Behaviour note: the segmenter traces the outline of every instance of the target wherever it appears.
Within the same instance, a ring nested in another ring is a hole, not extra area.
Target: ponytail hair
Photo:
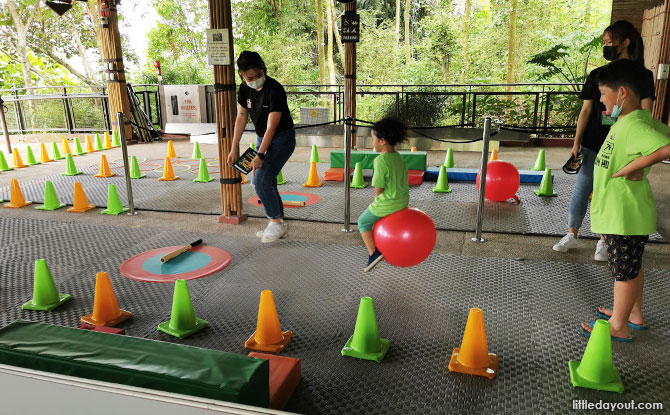
[[[629,59],[644,65],[644,44],[640,33],[631,22],[624,20],[620,20],[613,23],[605,29],[603,33],[608,33],[612,39],[622,44],[627,39],[629,40],[629,44],[627,47],[627,52]]]

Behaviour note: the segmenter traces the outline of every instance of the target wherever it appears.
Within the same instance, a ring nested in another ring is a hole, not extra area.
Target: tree
[[[405,40],[405,61],[406,65],[409,65],[411,60],[410,35],[410,12],[411,0],[406,0],[405,3],[404,18]]]
[[[314,0],[315,12],[316,27],[317,41],[317,48],[318,52],[317,56],[319,71],[319,76],[320,84],[322,85],[326,84],[326,74],[325,61],[324,40],[323,13],[322,0]]]
[[[462,62],[461,83],[465,83],[468,78],[468,53],[469,39],[470,23],[470,19],[472,4],[472,0],[465,0],[465,6],[463,18],[463,37],[462,41],[463,53]]]
[[[29,57],[29,53],[27,41],[28,33],[34,24],[35,20],[40,8],[40,0],[19,0],[18,4],[13,0],[7,0],[6,6],[11,23],[3,25],[3,39],[0,51],[11,59],[17,60],[21,66],[24,84],[28,93],[32,93],[33,82],[32,77],[33,68]]]
[[[328,28],[327,45],[327,51],[329,74],[329,82],[332,86],[332,91],[336,91],[336,87],[334,86],[337,82],[337,75],[334,63],[333,51],[334,35],[334,21],[333,17],[334,13],[333,7],[332,0],[325,0],[326,2]]]
[[[506,83],[511,84],[515,82],[515,69],[516,47],[516,40],[517,12],[518,0],[510,0],[509,28],[508,47],[507,72]],[[512,89],[508,86],[508,90]]]

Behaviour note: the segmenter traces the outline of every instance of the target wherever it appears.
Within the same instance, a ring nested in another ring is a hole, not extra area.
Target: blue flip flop
[[[640,330],[646,330],[647,328],[648,327],[644,324],[640,324],[642,325],[635,324],[629,321],[628,326],[633,329]],[[609,320],[611,318],[597,309],[596,310],[596,315],[601,318],[605,320]]]
[[[629,343],[633,341],[633,337],[623,337],[611,336],[611,339],[614,341]],[[584,330],[580,324],[579,331],[582,335],[590,339],[591,333]],[[593,321],[588,325],[592,328],[594,327],[595,321]]]

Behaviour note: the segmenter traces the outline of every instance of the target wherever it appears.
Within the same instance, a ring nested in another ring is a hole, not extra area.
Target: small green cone
[[[113,130],[112,142],[112,146],[113,148],[118,147],[120,147],[120,138],[118,133],[117,130]]]
[[[256,148],[255,143],[251,142],[249,146],[251,149],[256,150]]]
[[[454,168],[455,166],[454,161],[452,148],[448,148],[447,153],[445,159],[444,166],[447,168]]]
[[[181,339],[185,338],[209,326],[207,321],[197,318],[195,314],[192,302],[185,279],[178,279],[175,284],[171,316],[170,320],[162,323],[158,325],[158,330]]]
[[[544,171],[546,167],[545,164],[545,151],[544,149],[540,149],[534,166],[533,165],[532,170],[539,171]]]
[[[448,183],[448,178],[446,169],[446,165],[441,165],[436,186],[432,190],[433,192],[442,193],[452,193]]]
[[[96,133],[94,148],[96,151],[100,151],[104,150],[104,147],[102,145],[102,143],[101,138],[99,133]]]
[[[61,160],[65,157],[61,156],[61,155],[56,142],[52,142],[52,149],[53,159],[56,160]]]
[[[84,173],[81,171],[77,171],[73,158],[71,154],[67,154],[66,157],[66,172],[62,173],[61,174],[61,175],[68,176],[73,176],[78,175]]]
[[[362,170],[362,169],[359,162],[356,163],[352,181],[350,185],[351,188],[358,188],[360,189],[368,187],[368,183],[364,181]],[[314,150],[313,151],[312,155],[313,153],[314,155]],[[317,154],[317,158],[318,160],[318,156]],[[316,147],[313,148],[315,149]]]
[[[316,144],[313,144],[312,149],[310,161],[311,164],[313,162],[320,163],[319,157]]]
[[[5,157],[1,150],[0,153],[0,171],[4,172],[5,171],[9,171],[14,169],[9,167],[5,158]]]
[[[125,212],[129,210],[128,208],[123,208],[122,204],[115,185],[110,183],[108,187],[108,192],[107,209],[103,210],[101,214],[117,215],[121,213]]]
[[[199,145],[200,144],[196,141],[194,144],[193,150],[192,159],[201,159],[202,157]]]
[[[214,180],[214,178],[210,178],[208,171],[208,169],[205,158],[200,158],[200,162],[198,178],[197,178],[193,180],[194,182],[205,183],[210,182]]]
[[[623,393],[624,387],[620,377],[618,369],[613,365],[612,356],[610,328],[609,322],[605,320],[596,320],[581,361],[569,361],[569,367],[571,382],[574,387],[580,387],[605,391]]]
[[[362,297],[360,303],[357,318],[353,335],[347,342],[341,353],[343,356],[347,356],[379,362],[383,359],[390,345],[390,341],[386,339],[380,338],[372,299],[369,297]]]
[[[278,185],[282,185],[287,183],[287,180],[284,179],[281,169],[277,177],[277,183]]]
[[[558,195],[553,190],[553,182],[552,178],[551,169],[547,168],[544,173],[539,189],[535,190],[534,191],[536,195],[546,197],[555,197]]]
[[[36,165],[41,164],[40,162],[36,161],[31,146],[28,146],[27,149],[27,164],[30,165]]]
[[[53,211],[61,208],[66,206],[66,204],[60,203],[54,187],[51,181],[46,181],[45,185],[44,204],[40,206],[35,207],[36,209]]]
[[[22,305],[22,310],[49,311],[61,305],[72,297],[68,294],[59,294],[56,287],[45,259],[39,259],[35,262],[34,277],[34,282],[33,299]]]
[[[76,156],[87,154],[83,149],[81,144],[78,138],[76,137],[74,138],[75,142],[75,155],[78,155]]]
[[[131,158],[131,162],[130,175],[131,179],[140,179],[146,177],[146,175],[141,172],[136,156],[132,156]]]

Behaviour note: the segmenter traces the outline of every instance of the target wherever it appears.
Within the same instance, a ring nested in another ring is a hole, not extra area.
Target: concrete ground
[[[439,231],[435,252],[472,256],[528,259],[574,263],[592,263],[596,241],[583,239],[578,248],[568,253],[555,253],[551,247],[560,238],[552,237],[490,233],[484,233],[485,243],[472,242],[473,234],[469,232]],[[133,217],[123,215],[113,216],[94,214],[73,214],[61,210],[49,213],[29,208],[17,209],[0,209],[0,214],[9,217],[41,219],[70,222],[105,224],[131,228],[169,229],[210,233],[248,236],[265,227],[265,219],[253,218],[239,225],[218,224],[217,216],[208,215],[141,211]],[[289,221],[289,239],[363,246],[358,232],[342,233],[342,225],[302,221]],[[666,185],[670,180],[670,165],[658,165],[653,168],[650,177],[658,207],[660,229],[670,229],[670,187]],[[0,173],[0,187],[8,186],[14,177],[22,182],[61,172],[65,169],[63,160]],[[527,169],[533,165],[538,152],[538,148],[502,147],[498,158],[511,162],[521,169]],[[644,260],[646,268],[670,270],[670,244],[650,243],[646,250]],[[167,145],[164,141],[133,145],[128,148],[129,154],[148,159],[161,159],[165,157]],[[546,165],[553,170],[559,170],[567,158],[569,148],[546,148]],[[455,160],[459,167],[479,167],[481,155],[473,152],[455,152]],[[98,165],[100,158],[99,152],[75,157],[76,166]],[[193,146],[186,140],[175,140],[174,144],[178,157],[190,157]],[[35,155],[39,159],[39,142],[17,143],[12,145],[18,148],[25,164],[26,147],[30,144]],[[442,164],[445,156],[444,152],[428,152],[428,165],[435,166]],[[299,147],[291,158],[296,161],[307,161],[310,156],[311,148]],[[201,151],[204,157],[217,158],[217,149],[215,145],[201,145]],[[109,161],[121,158],[121,148],[103,151]],[[322,161],[327,160],[331,149],[319,148],[319,154]],[[0,146],[11,166],[11,155],[7,154],[6,147],[3,142]],[[51,155],[51,145],[46,147]],[[362,248],[361,258],[365,256]],[[670,235],[665,233],[666,240]]]

